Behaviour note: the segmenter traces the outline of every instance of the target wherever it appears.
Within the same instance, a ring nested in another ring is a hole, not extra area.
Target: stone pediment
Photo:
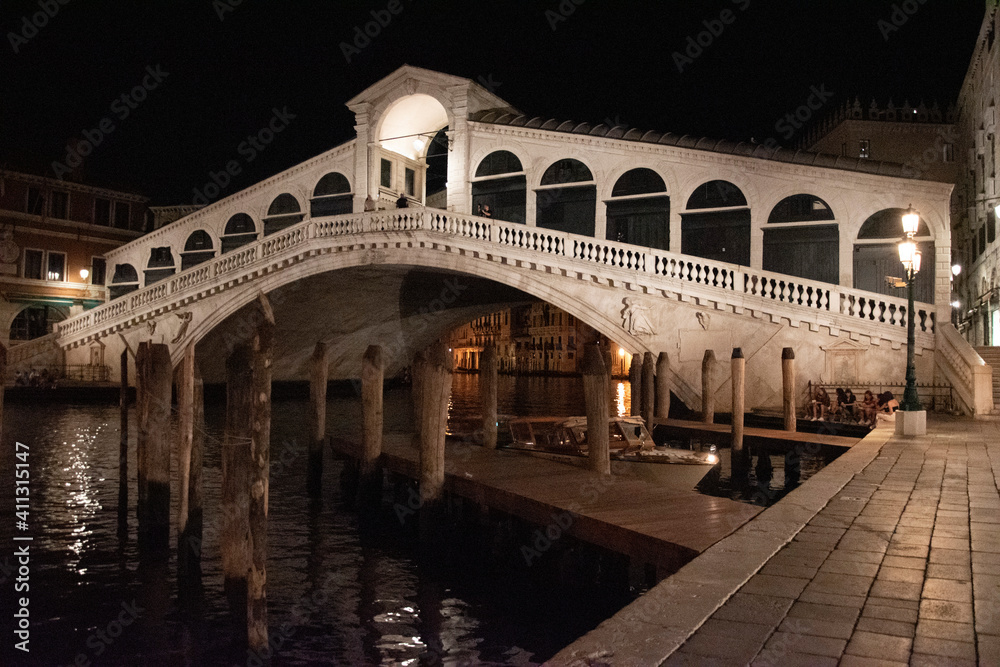
[[[830,345],[825,346],[821,346],[822,351],[830,353],[833,352],[862,352],[869,349],[870,345],[864,345],[855,341],[844,339]]]
[[[469,114],[488,109],[503,109],[512,113],[520,113],[510,104],[473,80],[409,65],[404,65],[392,73],[370,86],[347,102],[348,108],[355,110],[362,105],[369,104],[376,107],[387,98],[395,98],[418,93],[430,94],[443,103],[452,99],[452,90],[465,88],[467,110]]]

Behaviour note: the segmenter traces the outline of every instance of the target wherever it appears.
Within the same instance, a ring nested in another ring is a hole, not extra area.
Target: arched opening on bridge
[[[205,230],[196,230],[190,234],[185,244],[184,250],[181,254],[181,270],[185,270],[196,265],[211,259],[215,256],[214,245],[212,238]]]
[[[596,201],[596,185],[591,170],[579,160],[568,158],[553,163],[543,174],[539,187],[536,191],[536,224],[538,227],[594,237],[595,229]]]
[[[150,256],[147,262],[145,273],[145,285],[148,286],[156,282],[172,275],[176,272],[176,264],[169,246],[163,247],[155,247],[150,249]]]
[[[898,208],[880,210],[868,218],[860,229],[854,247],[853,267],[855,288],[892,296],[906,296],[905,288],[896,288],[889,277],[902,278],[903,268],[899,260],[898,245],[903,236],[901,219],[906,210]],[[922,264],[914,284],[914,300],[926,303],[934,303],[935,271],[935,246],[927,224],[922,218],[915,239],[922,254]]]
[[[264,221],[264,232],[265,236],[281,231],[303,220],[304,215],[297,199],[292,194],[284,193],[277,196],[270,205]]]
[[[227,221],[221,241],[221,252],[225,253],[257,240],[257,228],[252,218],[247,213],[237,213]]]
[[[397,100],[388,108],[380,121],[377,136],[378,145],[372,147],[371,155],[378,178],[379,196],[394,201],[403,195],[416,202],[424,203],[429,194],[440,195],[432,201],[441,208],[441,194],[447,181],[447,137],[448,115],[443,105],[431,95],[416,93]],[[434,155],[434,185],[428,183],[428,167]],[[440,180],[443,172],[445,181]]]
[[[310,204],[310,213],[312,217],[329,216],[353,213],[353,195],[351,185],[347,178],[339,172],[332,172],[323,176],[315,186]]]
[[[61,306],[44,304],[29,306],[20,311],[14,318],[9,331],[9,341],[27,341],[42,337],[55,330],[55,324],[66,319],[69,315],[68,308]]]
[[[645,168],[637,168],[629,171],[622,175],[615,184],[612,193],[612,199],[607,202],[607,239],[615,241],[664,250],[669,250],[669,227],[670,199],[666,194],[666,186],[661,176],[651,169]]]
[[[714,180],[701,185],[691,195],[687,203],[686,212],[682,214],[681,253],[745,266],[750,264],[750,239],[751,215],[746,198],[739,188],[728,181]]]
[[[446,210],[447,204],[448,158],[449,148],[447,132],[447,126],[437,132],[427,148],[426,162],[427,166],[425,192],[425,202],[427,206]]]
[[[122,296],[139,288],[139,278],[136,269],[130,264],[116,264],[115,269],[109,289],[109,298],[114,299]]]
[[[479,163],[472,185],[472,212],[478,215],[484,215],[488,209],[489,217],[516,223],[526,223],[527,181],[521,162],[512,152],[501,150],[489,154]]]
[[[839,283],[839,230],[832,209],[821,198],[808,194],[799,194],[782,199],[773,209],[768,219],[768,227],[764,229],[763,248],[763,269],[793,276],[835,284]]]

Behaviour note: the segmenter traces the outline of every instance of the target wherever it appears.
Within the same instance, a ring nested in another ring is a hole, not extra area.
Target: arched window
[[[526,180],[520,160],[512,152],[501,150],[487,155],[480,163],[476,172],[476,180],[472,182],[472,210],[474,214],[484,215],[488,210],[489,216],[501,220],[518,223],[524,223],[526,218]]]
[[[20,311],[12,322],[9,333],[9,341],[27,341],[42,337],[53,331],[56,323],[68,318],[68,311],[64,307],[49,305],[30,306]]]
[[[669,224],[670,202],[663,179],[653,170],[646,168],[637,168],[627,172],[619,178],[612,190],[612,199],[607,202],[607,239],[616,241],[665,250],[669,250]]]
[[[543,174],[539,188],[536,192],[536,223],[538,227],[557,230],[581,235],[594,236],[596,208],[596,186],[590,169],[580,161],[573,159],[562,159],[551,165]]]
[[[145,285],[148,286],[156,282],[172,275],[176,272],[175,262],[170,246],[164,247],[155,247],[150,249],[150,255],[145,272]]]
[[[887,277],[903,277],[903,268],[899,259],[898,244],[903,236],[902,215],[906,213],[905,209],[895,208],[880,211],[872,215],[863,223],[854,246],[853,271],[854,288],[894,296],[906,296],[904,289],[893,287]],[[914,298],[919,302],[934,303],[935,265],[934,242],[925,221],[921,219],[915,239],[922,256],[921,270],[916,277],[914,285]]]
[[[185,270],[198,264],[213,258],[215,255],[213,242],[211,236],[203,230],[196,230],[190,234],[185,244],[184,250],[181,254],[181,270]]]
[[[351,186],[347,178],[339,172],[332,172],[323,176],[317,184],[314,189],[310,210],[313,217],[336,215],[344,214],[353,212],[353,197],[351,193]]]
[[[737,186],[726,181],[716,180],[701,185],[692,193],[687,203],[687,212],[682,213],[681,253],[742,265],[750,265],[750,235],[751,217],[746,198]]]
[[[277,196],[272,202],[264,219],[264,232],[265,236],[275,233],[302,221],[304,217],[298,202],[292,194],[284,193]]]
[[[227,221],[221,241],[222,254],[257,240],[257,231],[256,226],[252,218],[247,213],[237,213]]]
[[[839,232],[832,209],[820,198],[807,194],[789,196],[780,201],[771,212],[768,219],[768,227],[764,229],[762,269],[835,284],[839,282]]]

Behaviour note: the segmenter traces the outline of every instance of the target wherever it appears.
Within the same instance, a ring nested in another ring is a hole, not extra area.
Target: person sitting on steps
[[[830,408],[831,400],[829,395],[821,385],[816,391],[810,404],[810,409],[812,414],[811,421],[821,420],[825,420],[828,412]]]

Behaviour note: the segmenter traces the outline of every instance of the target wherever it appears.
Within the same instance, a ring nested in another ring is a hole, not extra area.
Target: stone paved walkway
[[[555,658],[555,664],[776,665],[1000,665],[1000,422],[931,418],[928,436],[906,439],[892,436],[890,424],[877,430],[858,447],[842,457],[845,471],[854,463],[855,472],[830,483],[833,494],[784,545],[757,561],[754,573],[713,602],[706,571],[699,578],[679,571],[681,583],[653,588],[651,599],[611,620]],[[725,553],[707,554],[721,574],[741,557],[753,561],[755,553],[723,548]],[[712,609],[704,614],[677,612],[700,621],[687,631],[680,618],[664,618],[685,605]],[[784,500],[746,526],[752,533],[754,523],[768,521],[768,512],[780,509]],[[705,596],[683,582],[704,579]],[[801,489],[808,496],[823,492],[806,484]],[[630,637],[627,645],[615,645],[615,640]],[[647,640],[636,641],[645,630]]]

